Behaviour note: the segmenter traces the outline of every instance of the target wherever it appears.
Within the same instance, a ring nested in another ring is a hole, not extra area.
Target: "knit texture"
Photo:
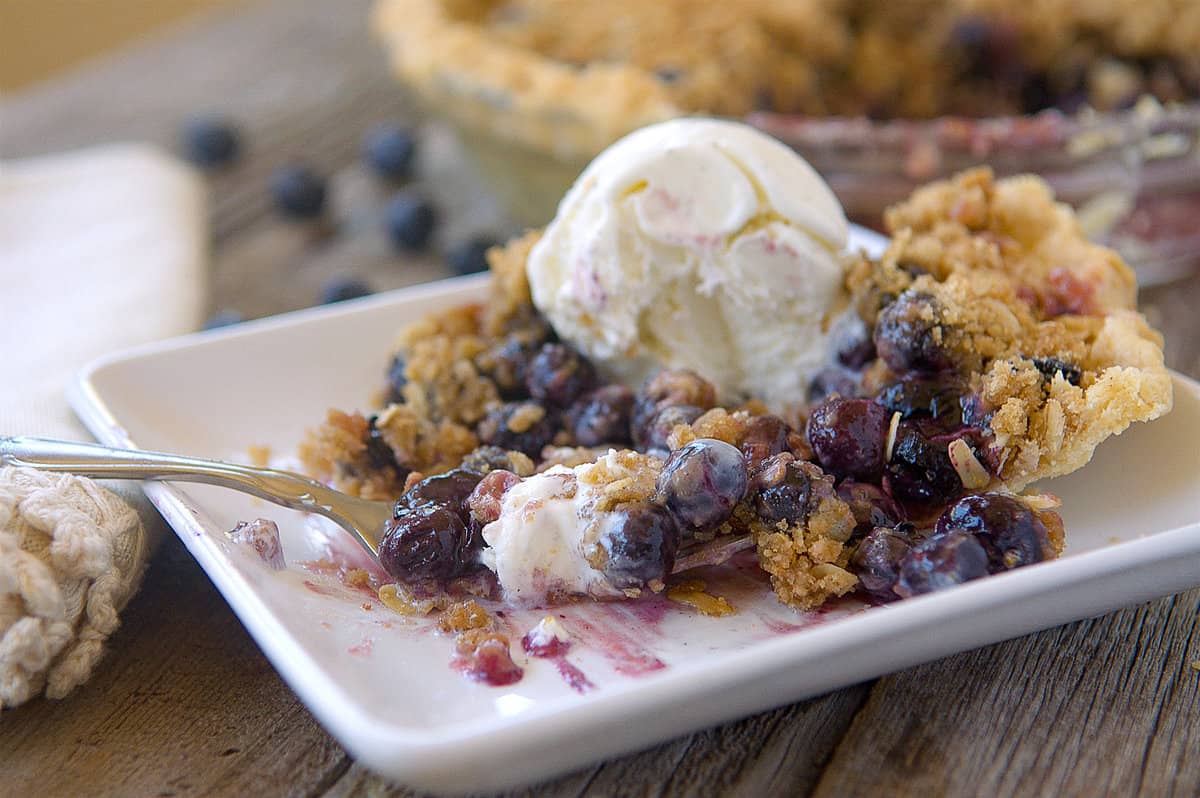
[[[29,469],[8,467],[0,469],[0,709],[17,705],[43,691],[50,698],[61,698],[87,679],[103,651],[105,639],[118,627],[118,610],[133,592],[146,559],[147,534],[137,513],[124,500],[90,480],[67,474],[48,474]]]

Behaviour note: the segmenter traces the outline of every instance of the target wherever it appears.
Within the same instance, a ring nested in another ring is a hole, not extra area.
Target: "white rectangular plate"
[[[1200,575],[1200,385],[1176,376],[1176,406],[1171,415],[1105,443],[1087,469],[1043,487],[1062,497],[1069,546],[1063,558],[970,583],[941,593],[876,608],[846,601],[823,613],[800,613],[780,606],[752,568],[708,577],[710,588],[728,598],[738,613],[724,618],[707,617],[657,598],[623,605],[579,604],[553,611],[576,639],[567,659],[594,687],[574,690],[553,661],[515,656],[527,669],[522,681],[502,689],[471,682],[450,667],[454,639],[436,634],[429,620],[405,618],[306,561],[360,564],[362,556],[348,537],[312,519],[218,487],[148,484],[145,489],[285,679],[329,731],[370,768],[417,787],[458,791],[492,789],[540,779],[687,732],[957,652],[1197,586]],[[320,422],[328,408],[367,409],[371,392],[380,386],[395,333],[403,324],[434,309],[482,297],[483,279],[467,277],[160,343],[104,359],[86,369],[71,390],[72,405],[100,441],[110,444],[237,460],[252,444],[292,453],[306,429]],[[278,521],[288,566],[276,572],[226,534],[237,522],[258,517]],[[515,638],[546,613],[507,612]]]

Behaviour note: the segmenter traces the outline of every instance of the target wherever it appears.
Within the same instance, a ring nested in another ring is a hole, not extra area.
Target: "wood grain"
[[[1200,590],[960,655],[679,739],[518,792],[509,796],[704,795],[1200,795],[1200,673],[1189,665],[1200,657],[1196,627]],[[133,137],[171,147],[178,122],[196,111],[216,108],[236,118],[246,132],[247,153],[236,167],[211,177],[214,228],[213,307],[233,307],[253,317],[309,305],[327,277],[350,272],[387,289],[444,275],[440,250],[477,231],[503,237],[514,228],[484,193],[449,132],[426,125],[418,181],[443,211],[445,222],[432,254],[402,257],[390,249],[379,225],[382,208],[394,187],[380,185],[356,163],[362,133],[381,119],[418,120],[390,79],[364,25],[367,1],[280,0],[235,13],[220,13],[39,90],[7,99],[0,131],[0,156],[26,155]],[[95,680],[65,702],[34,702],[5,715],[0,726],[0,762],[5,762],[4,789],[14,794],[265,795],[412,795],[401,785],[389,785],[353,762],[296,701],[186,552],[172,539],[159,551]],[[1146,313],[1167,335],[1168,361],[1186,373],[1200,375],[1200,276],[1143,294]],[[274,167],[301,157],[331,177],[333,212],[318,225],[288,225],[273,214],[264,185]]]
[[[110,652],[91,681],[64,701],[37,700],[5,713],[0,728],[1,793],[14,796],[176,796],[210,794],[273,795],[290,785],[314,786],[333,782],[349,765],[349,758],[312,718],[271,667],[221,597],[176,538],[168,538],[152,561],[143,585],[124,612],[120,629],[109,642]]]

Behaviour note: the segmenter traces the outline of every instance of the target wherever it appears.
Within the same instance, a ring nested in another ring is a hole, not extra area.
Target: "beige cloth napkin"
[[[65,387],[84,364],[101,354],[197,329],[203,313],[207,227],[203,184],[194,171],[150,146],[128,144],[0,163],[0,419],[0,435],[32,435],[77,440],[92,440],[66,404]],[[5,467],[0,470],[0,708],[14,706],[42,693],[59,698],[87,679],[117,621],[117,613],[135,590],[151,546],[163,523],[134,483],[107,483],[105,487],[78,477]]]

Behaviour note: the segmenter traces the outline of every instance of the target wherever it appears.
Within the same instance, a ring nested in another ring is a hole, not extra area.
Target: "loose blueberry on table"
[[[310,219],[320,216],[325,206],[327,189],[325,180],[310,167],[299,163],[282,166],[270,176],[269,187],[272,198],[280,212],[289,217],[297,219]]]

